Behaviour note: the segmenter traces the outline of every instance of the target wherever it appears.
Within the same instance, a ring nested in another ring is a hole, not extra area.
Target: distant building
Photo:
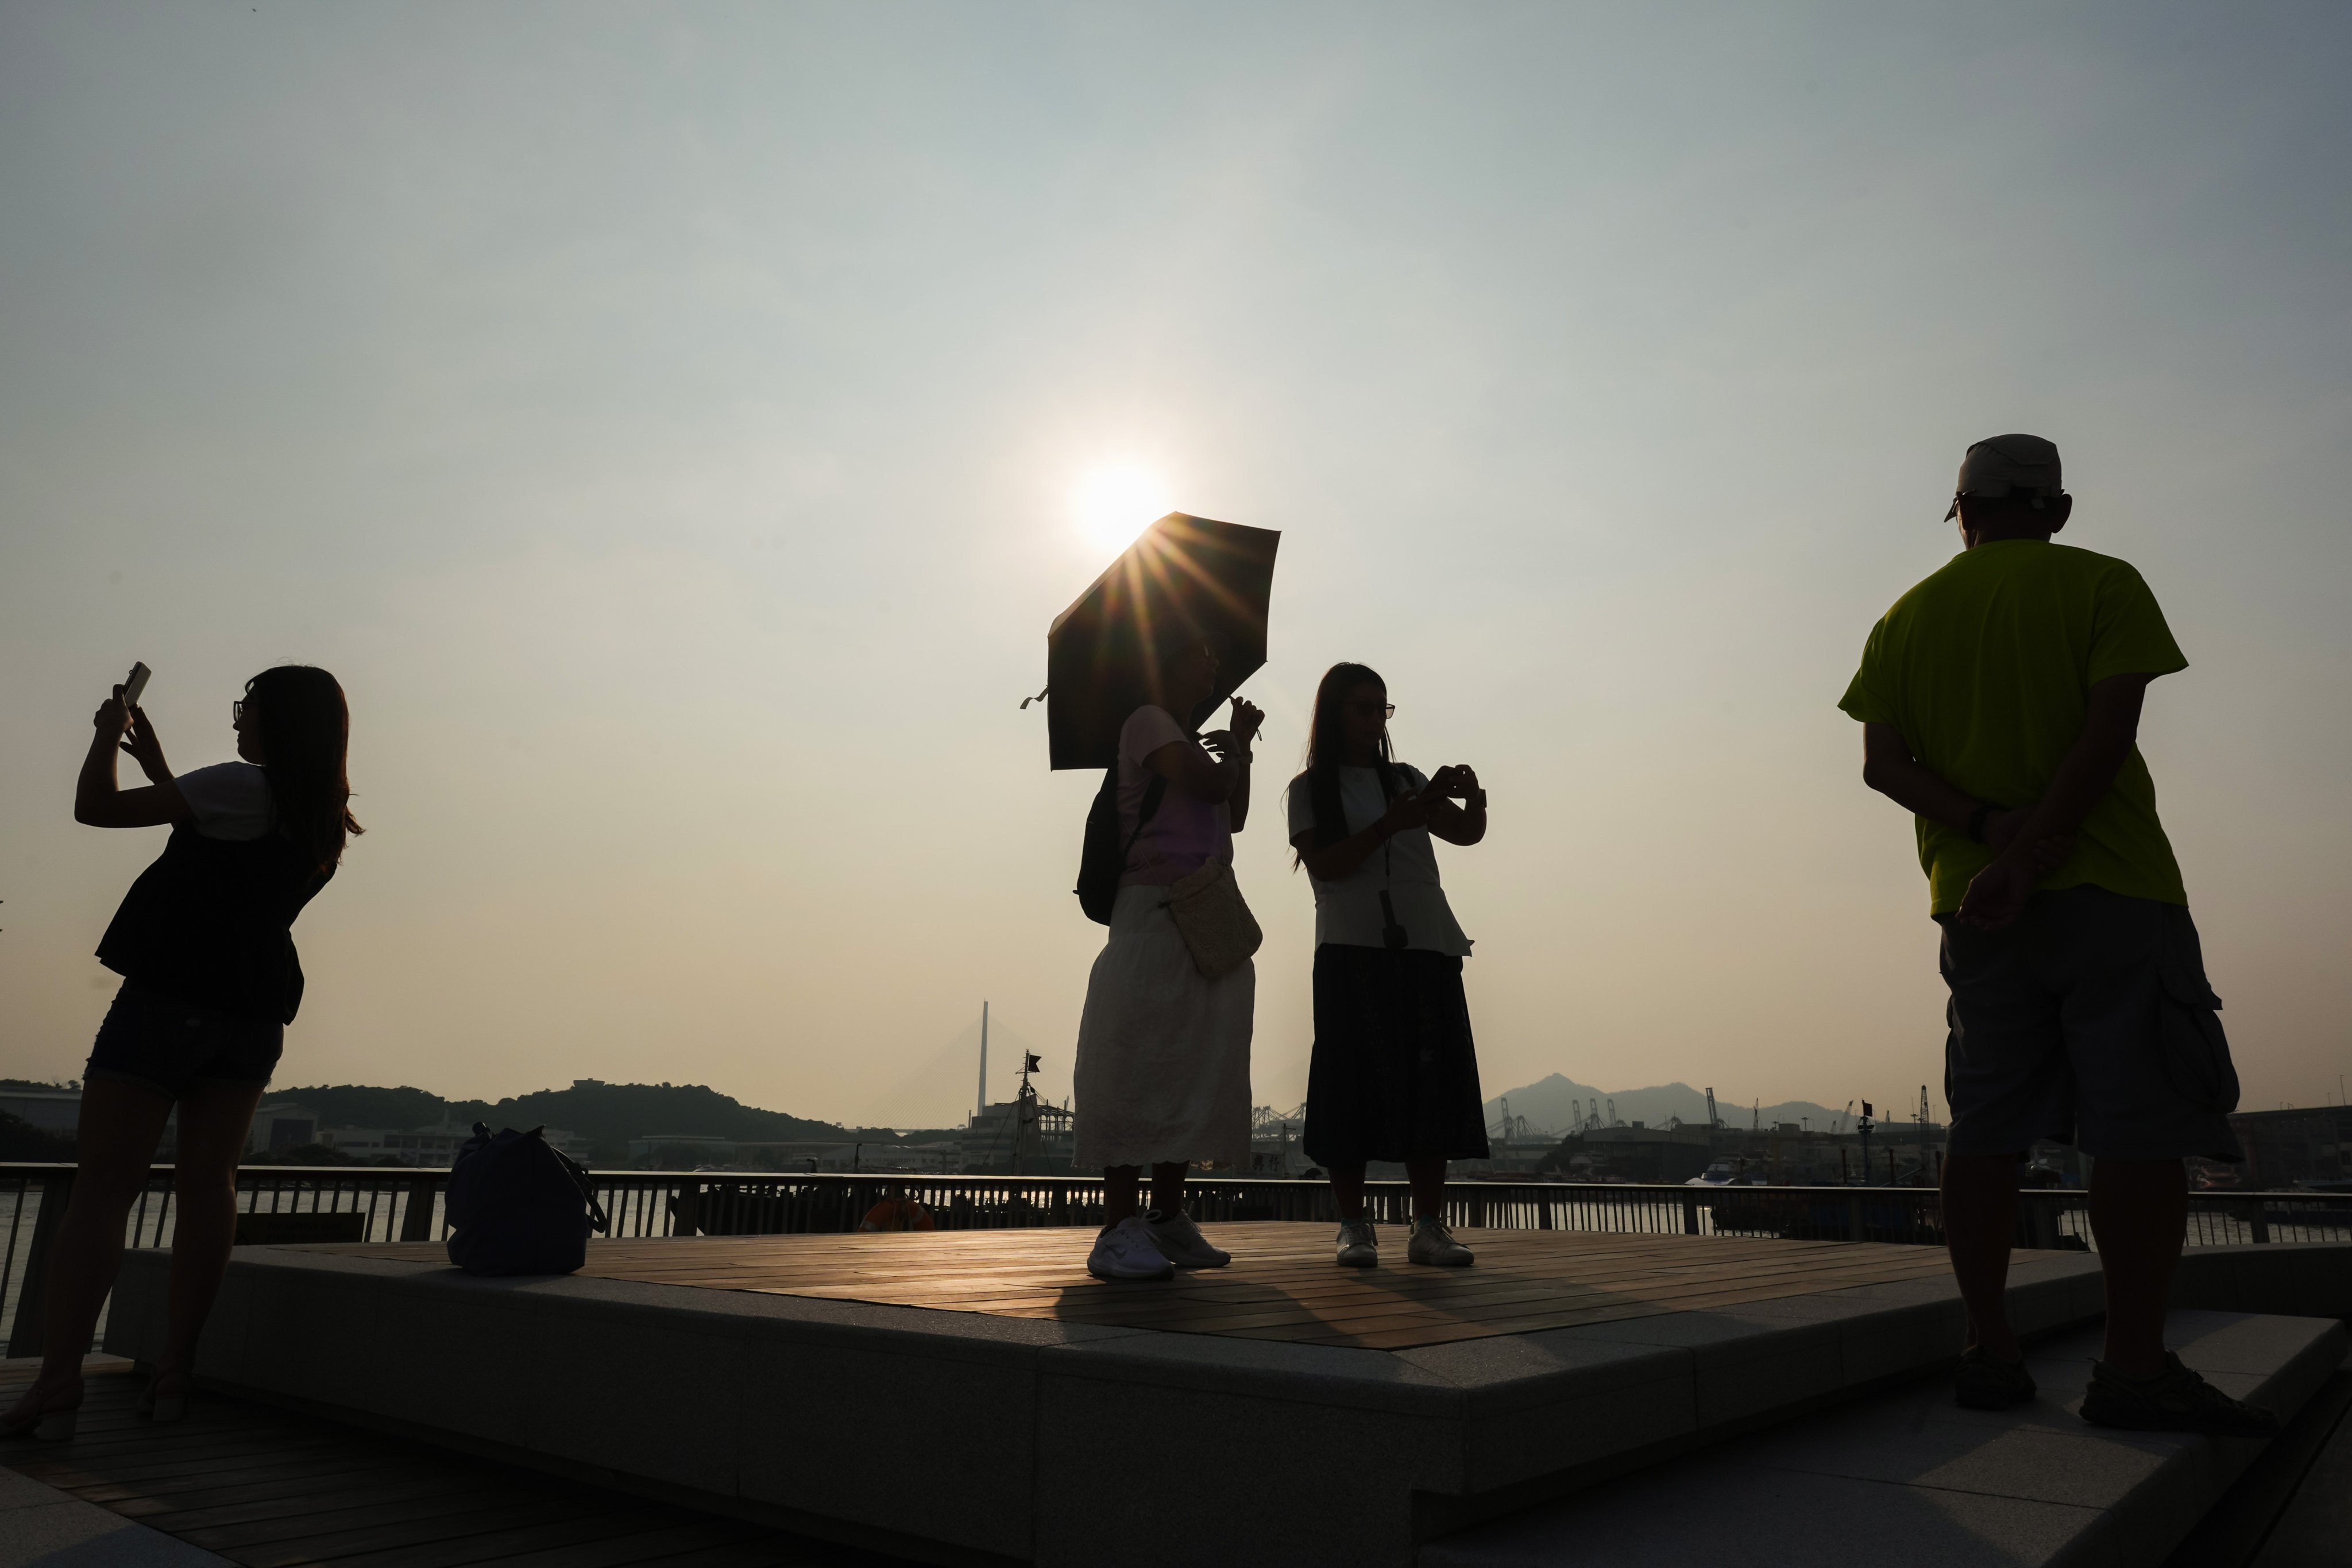
[[[1248,1167],[1232,1172],[1234,1175],[1272,1179],[1302,1177],[1315,1166],[1303,1149],[1303,1116],[1278,1117],[1266,1112],[1255,1117]]]
[[[969,1120],[962,1142],[962,1172],[973,1173],[1013,1173],[1019,1101],[994,1102]],[[1075,1112],[1040,1100],[1035,1128],[1020,1148],[1020,1174],[1069,1174],[1075,1148]]]
[[[310,1140],[367,1164],[447,1168],[453,1164],[457,1152],[473,1134],[470,1127],[446,1121],[436,1125],[407,1130],[348,1127],[319,1129]],[[542,1128],[543,1141],[560,1152],[568,1152],[575,1134],[568,1130]]]
[[[640,1167],[691,1170],[704,1167],[782,1173],[847,1170],[927,1172],[938,1168],[950,1173],[960,1170],[960,1145],[951,1142],[907,1145],[884,1139],[844,1144],[839,1139],[749,1141],[695,1134],[648,1134],[630,1139],[627,1148],[630,1163]]]
[[[1459,1177],[1533,1177],[1559,1144],[1559,1138],[1550,1135],[1508,1139],[1494,1136],[1490,1130],[1488,1156],[1485,1159],[1462,1159],[1449,1162],[1449,1172]]]
[[[246,1149],[247,1154],[275,1154],[289,1148],[319,1143],[317,1115],[289,1101],[258,1107],[247,1131]]]
[[[81,1092],[79,1089],[13,1084],[0,1089],[0,1111],[12,1115],[36,1128],[50,1132],[74,1133],[78,1127]]]
[[[814,1169],[824,1172],[950,1175],[959,1173],[963,1170],[964,1144],[947,1142],[912,1145],[884,1142],[843,1144],[818,1157]]]
[[[2249,1189],[2276,1190],[2352,1181],[2352,1108],[2321,1107],[2235,1113],[2228,1119],[2249,1156],[2240,1182]]]

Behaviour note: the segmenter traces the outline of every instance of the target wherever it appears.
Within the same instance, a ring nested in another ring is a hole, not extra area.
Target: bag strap
[[[591,1174],[586,1167],[553,1147],[545,1143],[540,1129],[535,1129],[531,1136],[540,1138],[543,1146],[555,1157],[563,1172],[569,1176],[583,1200],[596,1231],[609,1234],[611,1223],[607,1212],[597,1197]]]

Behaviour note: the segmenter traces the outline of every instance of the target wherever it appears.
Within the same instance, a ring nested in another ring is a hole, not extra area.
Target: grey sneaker
[[[1153,1241],[1142,1215],[1132,1215],[1117,1225],[1104,1227],[1098,1234],[1087,1261],[1087,1272],[1105,1280],[1165,1279],[1172,1277],[1173,1268]]]
[[[1994,1411],[2004,1410],[2033,1399],[2038,1388],[2021,1362],[2004,1362],[1979,1346],[1971,1346],[1963,1352],[1955,1377],[1955,1403],[1961,1407]]]
[[[1181,1210],[1168,1215],[1155,1209],[1147,1212],[1143,1218],[1153,1243],[1173,1266],[1181,1268],[1220,1268],[1231,1262],[1231,1254],[1209,1244],[1191,1217]]]
[[[1408,1247],[1408,1261],[1414,1264],[1453,1268],[1467,1267],[1475,1261],[1475,1253],[1453,1237],[1443,1221],[1433,1217],[1415,1217]]]
[[[2102,1362],[2094,1362],[2092,1379],[2079,1411],[2085,1421],[2105,1426],[2130,1430],[2197,1432],[2263,1437],[2276,1435],[2281,1425],[2277,1415],[2228,1396],[2185,1365],[2176,1352],[2166,1352],[2166,1371],[2152,1379],[2126,1379]]]
[[[1377,1265],[1377,1244],[1374,1226],[1368,1220],[1359,1219],[1340,1222],[1337,1242],[1336,1261],[1340,1267],[1368,1268]]]

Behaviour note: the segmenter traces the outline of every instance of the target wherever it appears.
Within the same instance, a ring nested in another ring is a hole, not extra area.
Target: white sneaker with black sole
[[[1475,1253],[1453,1237],[1443,1220],[1422,1215],[1414,1220],[1408,1246],[1408,1261],[1413,1264],[1450,1268],[1468,1267],[1474,1262]]]
[[[1149,1280],[1171,1279],[1174,1267],[1156,1244],[1142,1215],[1132,1215],[1117,1225],[1104,1227],[1098,1234],[1087,1263],[1088,1274],[1106,1280]]]
[[[1147,1228],[1155,1245],[1172,1266],[1181,1268],[1220,1268],[1231,1263],[1231,1254],[1210,1244],[1189,1215],[1181,1210],[1169,1215],[1153,1208],[1144,1215]]]

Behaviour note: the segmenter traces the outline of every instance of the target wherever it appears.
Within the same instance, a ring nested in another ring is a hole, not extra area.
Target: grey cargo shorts
[[[2016,925],[1989,933],[1942,914],[1941,969],[1950,991],[1945,1094],[1952,1114],[1948,1150],[1955,1154],[2021,1153],[2040,1139],[2073,1144],[2094,1158],[2243,1160],[2244,1154],[2225,1117],[2238,1102],[2239,1085],[2188,909],[2084,885],[2034,894]]]

